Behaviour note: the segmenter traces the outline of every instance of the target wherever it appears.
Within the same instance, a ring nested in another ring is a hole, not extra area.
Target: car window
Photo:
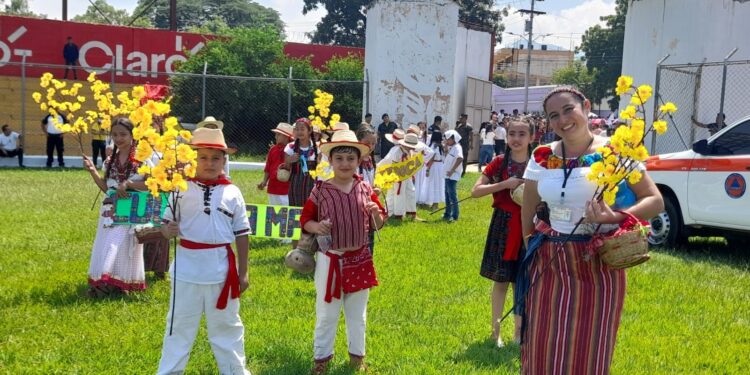
[[[750,119],[734,127],[712,142],[711,149],[713,155],[750,155]]]

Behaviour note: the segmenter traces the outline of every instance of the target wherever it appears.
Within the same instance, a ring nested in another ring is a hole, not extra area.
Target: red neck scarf
[[[203,185],[210,186],[225,185],[229,185],[233,183],[224,176],[225,175],[220,175],[217,179],[213,180],[204,180],[196,178],[193,178],[189,180]]]

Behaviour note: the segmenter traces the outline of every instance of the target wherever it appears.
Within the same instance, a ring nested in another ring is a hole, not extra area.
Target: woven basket
[[[523,202],[523,198],[524,190],[525,183],[522,183],[512,190],[511,195],[512,200],[517,204],[521,206]]]
[[[290,171],[287,169],[281,167],[283,166],[281,166],[277,169],[276,173],[276,177],[278,181],[283,182],[288,182],[290,178]]]
[[[140,228],[135,230],[135,235],[137,239],[138,243],[142,244],[153,240],[164,239],[159,227],[146,227],[144,228]]]
[[[648,253],[648,227],[645,222],[640,220],[631,214],[626,212],[618,211],[623,213],[628,216],[619,229],[615,231],[610,235],[602,237],[603,243],[598,252],[601,259],[609,268],[616,269],[622,269],[632,267],[648,261],[650,257]]]

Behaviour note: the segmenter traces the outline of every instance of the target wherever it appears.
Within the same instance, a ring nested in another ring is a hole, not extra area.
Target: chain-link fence
[[[314,90],[320,89],[335,95],[331,113],[340,113],[342,121],[350,123],[352,129],[356,129],[368,108],[365,96],[367,81],[338,81],[295,79],[291,70],[288,77],[247,77],[204,74],[170,73],[120,69],[109,69],[98,74],[97,78],[109,83],[115,96],[122,91],[128,91],[135,85],[150,83],[169,85],[173,113],[187,129],[207,116],[212,116],[224,122],[224,131],[227,143],[239,150],[234,160],[263,160],[274,137],[270,130],[280,122],[292,123],[296,118],[309,116],[308,107],[313,104]],[[42,117],[46,115],[32,99],[32,92],[44,91],[39,87],[39,78],[48,71],[61,80],[64,76],[66,66],[16,63],[7,63],[5,69],[18,69],[12,75],[0,76],[0,123],[9,125],[24,136],[25,154],[41,155],[46,153],[45,146],[46,138],[40,126]],[[78,66],[76,70],[77,81],[84,85],[81,92],[91,97],[86,80],[88,73]],[[78,147],[66,140],[65,155],[79,155]],[[95,103],[86,102],[82,110],[95,110]],[[72,72],[68,72],[69,83],[74,82]],[[92,152],[84,147],[84,153]]]
[[[672,117],[673,121],[669,121],[669,130],[663,135],[645,140],[652,154],[664,154],[689,149],[695,141],[710,137],[709,130],[705,127],[716,122],[718,113],[725,114],[725,124],[731,124],[750,115],[750,61],[732,61],[730,62],[707,62],[695,64],[665,65],[657,66],[656,97],[660,100],[659,104],[668,101],[674,102],[679,109]]]

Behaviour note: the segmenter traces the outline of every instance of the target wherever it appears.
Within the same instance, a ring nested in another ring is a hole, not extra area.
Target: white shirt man
[[[9,125],[2,125],[2,133],[0,133],[0,157],[18,157],[18,163],[19,167],[23,168],[23,154],[22,137],[19,133],[11,131]]]

